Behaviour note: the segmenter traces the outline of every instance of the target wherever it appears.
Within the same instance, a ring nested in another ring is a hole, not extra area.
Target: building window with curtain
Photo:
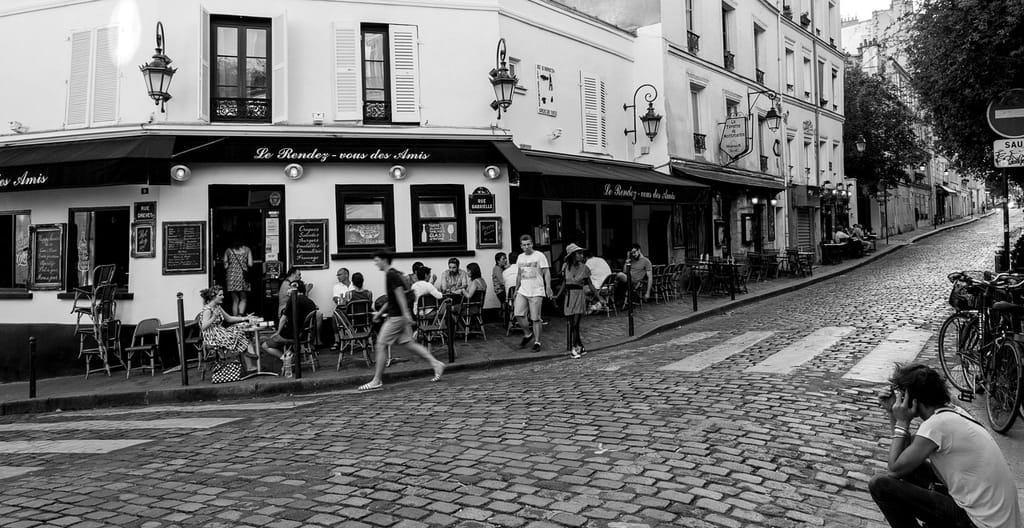
[[[69,225],[67,258],[68,274],[68,289],[92,286],[92,271],[96,266],[114,264],[115,270],[112,282],[120,288],[127,288],[130,244],[130,206],[121,207],[91,208],[77,208],[69,210]]]
[[[466,225],[465,204],[466,197],[463,185],[411,185],[413,244],[414,249],[439,248],[466,249]]]
[[[212,120],[223,122],[271,122],[271,80],[270,57],[271,19],[213,16],[211,20],[212,56],[213,67],[211,84]]]
[[[389,49],[388,45],[389,35],[388,27],[379,25],[362,25],[363,98],[363,119],[367,122],[391,122],[391,117],[389,58]]]
[[[30,247],[29,238],[29,227],[31,220],[30,211],[16,211],[12,212],[0,212],[0,289],[26,289],[28,285]]]
[[[337,185],[336,190],[336,201],[338,224],[338,249],[340,254],[346,251],[365,251],[388,247],[394,249],[394,210],[393,187],[389,185]]]

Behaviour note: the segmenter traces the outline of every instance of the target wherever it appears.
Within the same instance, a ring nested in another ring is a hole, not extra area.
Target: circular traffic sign
[[[990,128],[997,134],[1005,138],[1019,138],[1024,137],[1024,89],[1016,88],[1005,91],[990,101],[987,110],[987,117]]]

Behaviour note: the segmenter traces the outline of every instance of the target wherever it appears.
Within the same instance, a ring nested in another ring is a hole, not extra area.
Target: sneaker
[[[541,349],[541,344],[538,340],[537,342],[534,342],[532,349],[533,352],[539,352]]]
[[[570,356],[574,359],[578,359],[582,357],[579,351],[579,347],[573,347],[571,351],[570,352]]]
[[[521,341],[519,347],[521,348],[525,348],[533,338],[533,334],[528,334],[530,335],[524,335],[524,336]]]

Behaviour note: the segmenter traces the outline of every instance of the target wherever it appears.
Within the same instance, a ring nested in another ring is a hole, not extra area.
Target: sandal
[[[429,381],[433,382],[437,382],[440,381],[444,371],[445,367],[446,366],[442,363],[441,362],[439,370],[435,368],[434,373],[435,371],[435,373],[434,377]]]
[[[379,383],[375,385],[371,383],[367,383],[357,388],[357,392],[367,392],[379,390],[383,390],[383,384]]]

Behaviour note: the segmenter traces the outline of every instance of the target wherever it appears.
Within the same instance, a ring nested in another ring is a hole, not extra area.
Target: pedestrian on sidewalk
[[[544,298],[553,298],[551,286],[550,268],[546,257],[543,253],[534,250],[532,235],[525,234],[520,237],[520,245],[523,252],[516,260],[517,273],[514,313],[524,334],[519,347],[524,348],[533,340],[532,352],[539,352],[542,347],[540,338],[542,326],[541,311]]]
[[[571,242],[566,248],[566,266],[564,274],[564,281],[556,298],[565,294],[564,303],[564,315],[568,318],[569,326],[569,333],[570,355],[575,359],[580,358],[586,351],[581,338],[581,323],[583,316],[587,311],[587,301],[585,289],[590,282],[590,271],[585,262],[584,249]]]
[[[888,461],[888,473],[875,476],[869,483],[870,494],[892,528],[917,528],[919,520],[930,526],[997,528],[1015,528],[1023,526],[1014,478],[1001,451],[986,429],[965,411],[951,404],[945,381],[936,370],[922,364],[898,365],[890,380],[891,390],[879,399],[888,414],[893,431]],[[908,431],[914,417],[922,420],[915,435]]]
[[[373,257],[375,266],[385,273],[387,301],[380,311],[386,318],[381,326],[376,343],[375,375],[371,381],[359,387],[358,390],[364,392],[382,388],[383,371],[386,366],[389,346],[401,346],[417,354],[430,364],[434,372],[433,383],[440,380],[446,365],[432,356],[429,350],[412,340],[412,329],[416,323],[412,314],[413,306],[409,299],[409,289],[402,273],[392,267],[393,253],[383,250],[375,253]]]

